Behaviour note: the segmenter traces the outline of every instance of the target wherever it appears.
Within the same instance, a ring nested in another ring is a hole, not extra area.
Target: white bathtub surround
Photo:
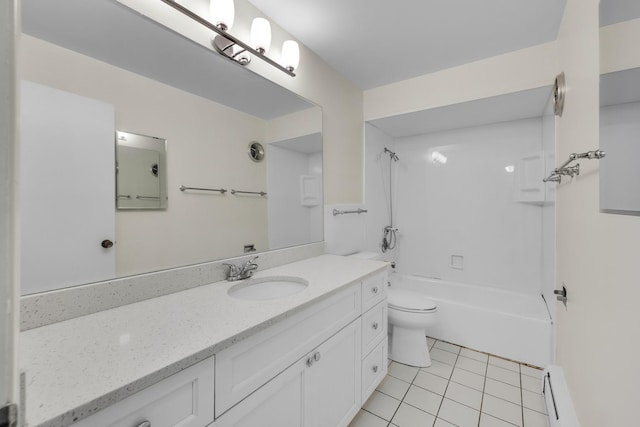
[[[516,167],[521,156],[542,150],[542,119],[521,120],[397,139],[395,147],[401,160],[398,164],[398,226],[402,232],[398,247],[398,269],[403,273],[492,287],[527,293],[540,293],[542,277],[542,233],[541,206],[515,202],[516,173],[507,171],[508,166]],[[448,159],[444,164],[433,160],[436,153]]]
[[[543,386],[543,393],[546,406],[548,409],[550,427],[580,427],[573,403],[564,374],[563,370],[560,366],[554,365],[549,365],[544,369]]]
[[[389,368],[389,373],[349,427],[401,426],[468,427],[548,427],[547,414],[542,393],[542,370],[446,342],[426,338],[434,357],[430,368],[416,368],[392,362]]]
[[[392,288],[404,289],[419,292],[435,302],[438,307],[438,322],[427,330],[427,335],[457,343],[468,347],[538,366],[545,366],[552,362],[552,324],[545,305],[540,295],[528,295],[486,287],[482,287],[420,277],[391,275]]]
[[[244,256],[132,276],[37,294],[22,296],[20,300],[21,306],[20,320],[22,331],[90,314],[205,285],[225,279],[227,269],[223,264],[227,262],[240,264],[256,254]],[[259,253],[259,271],[324,254],[324,244],[320,242],[306,245]]]
[[[92,413],[169,376],[235,343],[299,312],[310,305],[325,299],[362,277],[384,270],[387,266],[381,262],[324,255],[258,272],[255,277],[268,276],[299,276],[309,281],[309,286],[298,294],[272,301],[245,301],[229,297],[226,292],[233,282],[219,282],[135,303],[23,332],[20,337],[21,369],[26,372],[26,401],[27,425],[65,426],[70,424],[73,418]]]

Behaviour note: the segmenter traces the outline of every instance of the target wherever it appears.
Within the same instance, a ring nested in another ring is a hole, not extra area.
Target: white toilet
[[[403,290],[399,290],[388,287],[388,317],[390,337],[389,342],[389,358],[397,362],[418,367],[426,367],[432,365],[426,341],[426,328],[435,322],[437,308],[435,303],[420,293]],[[326,205],[325,210],[325,242],[327,252],[340,255],[348,255],[360,258],[384,260],[381,254],[370,252],[361,252],[365,246],[364,231],[364,217],[358,214],[344,215],[335,216],[332,209],[351,211],[366,207],[359,205]]]
[[[431,360],[426,341],[426,328],[434,324],[436,320],[437,307],[435,303],[420,293],[404,290],[389,288],[387,304],[388,308],[388,318],[390,335],[389,348],[389,359],[404,364],[420,367],[427,367],[431,365]]]

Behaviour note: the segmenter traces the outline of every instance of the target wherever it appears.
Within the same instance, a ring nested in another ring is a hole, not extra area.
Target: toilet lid
[[[388,289],[388,301],[387,299],[388,306],[402,310],[409,311],[407,310],[416,311],[431,311],[437,308],[436,304],[425,296],[419,293],[405,290]]]

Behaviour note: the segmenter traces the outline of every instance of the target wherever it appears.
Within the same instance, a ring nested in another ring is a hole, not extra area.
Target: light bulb
[[[254,49],[261,53],[265,53],[269,50],[271,42],[271,29],[269,21],[263,18],[255,18],[252,23],[251,30],[251,44]]]
[[[298,67],[299,63],[300,56],[298,43],[292,40],[288,40],[284,42],[282,49],[282,65],[290,71],[294,70]]]
[[[235,15],[234,0],[210,0],[210,17],[216,26],[224,31],[230,30],[233,24]]]

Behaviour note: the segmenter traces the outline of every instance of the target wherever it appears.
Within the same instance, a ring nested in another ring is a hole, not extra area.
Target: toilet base
[[[394,326],[392,329],[389,350],[389,358],[396,362],[412,366],[421,367],[427,367],[431,366],[431,360],[427,345],[426,338],[425,329],[410,329]]]

